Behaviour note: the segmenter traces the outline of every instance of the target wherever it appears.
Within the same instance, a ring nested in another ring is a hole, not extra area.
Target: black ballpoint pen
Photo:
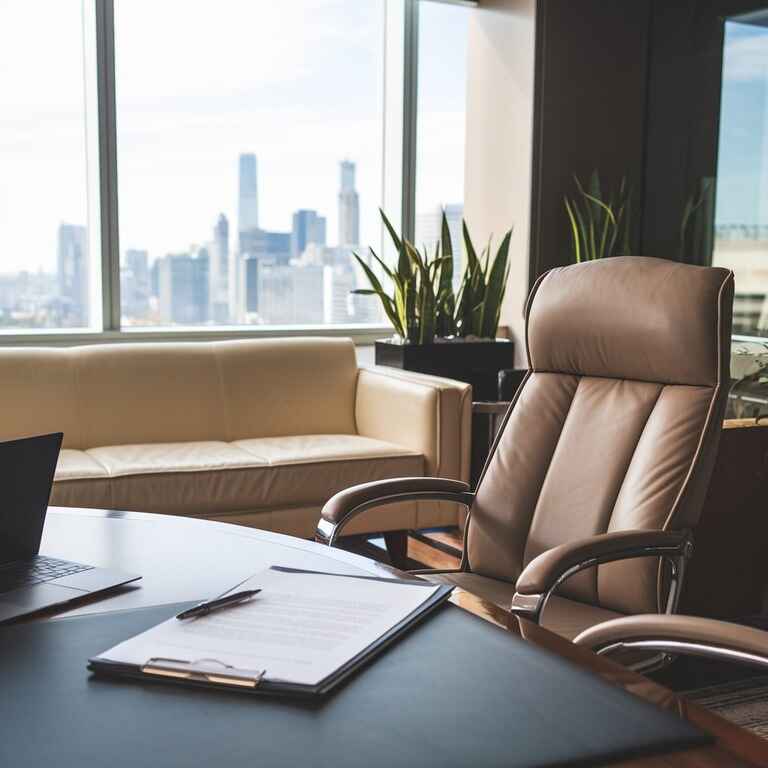
[[[175,618],[181,620],[206,615],[222,608],[233,606],[249,599],[260,592],[262,589],[256,589],[237,592],[220,598],[201,603],[178,614]]]

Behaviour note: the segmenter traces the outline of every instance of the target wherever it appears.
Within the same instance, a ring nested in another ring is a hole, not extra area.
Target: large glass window
[[[0,0],[0,224],[6,236],[0,259],[0,335],[70,332],[154,332],[160,329],[251,329],[299,326],[383,326],[386,321],[376,299],[351,293],[368,285],[355,253],[382,276],[368,246],[390,261],[394,257],[377,210],[382,207],[397,228],[416,226],[416,242],[435,246],[442,209],[449,215],[460,267],[468,6],[430,0],[220,0],[214,4],[181,0]]]
[[[117,139],[121,258],[120,269],[123,326],[361,324],[381,321],[376,301],[349,294],[363,282],[351,253],[381,241],[377,208],[382,202],[384,29],[386,0],[282,0],[278,3],[231,0],[196,4],[186,0],[115,0]]]
[[[100,324],[98,215],[93,214],[97,186],[89,176],[96,172],[95,152],[89,152],[89,142],[96,138],[87,128],[96,108],[92,89],[94,68],[91,55],[94,43],[90,4],[77,0],[0,0],[0,230],[4,233],[0,264],[0,329],[8,330],[89,328]]]
[[[464,207],[464,158],[466,111],[468,27],[471,9],[465,6],[428,1],[421,3],[419,11],[417,140],[416,169],[416,215],[415,238],[418,245],[433,250],[439,239],[442,213],[446,213],[454,251],[454,283],[458,286],[462,264],[463,243],[461,229]]]
[[[734,19],[726,22],[722,89],[714,252],[713,263],[733,269],[736,281],[736,296],[734,306],[734,333],[768,335],[768,11]]]

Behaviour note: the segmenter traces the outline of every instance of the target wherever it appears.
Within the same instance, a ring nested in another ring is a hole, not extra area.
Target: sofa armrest
[[[473,498],[467,483],[451,479],[424,477],[396,478],[360,484],[344,490],[334,495],[323,507],[315,538],[319,542],[332,546],[340,535],[343,528],[352,518],[373,507],[409,500],[436,500],[449,501],[469,506]]]
[[[468,481],[470,469],[471,422],[471,385],[457,381],[381,367],[359,369],[355,409],[358,434],[402,446],[425,456],[425,475]]]
[[[601,654],[624,649],[639,649],[674,654],[687,654],[734,662],[751,663],[768,669],[768,632],[745,626],[701,617],[660,615],[651,614],[618,618],[602,623],[585,630],[573,642]]]
[[[611,532],[590,537],[558,546],[546,551],[531,561],[518,578],[515,593],[510,611],[537,620],[547,599],[560,583],[581,570],[605,563],[638,557],[661,556],[686,559],[692,552],[692,542],[688,531],[633,530]],[[677,582],[680,574],[675,574]]]

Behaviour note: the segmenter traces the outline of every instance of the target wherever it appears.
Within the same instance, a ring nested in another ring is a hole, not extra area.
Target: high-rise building
[[[61,300],[61,325],[69,327],[87,326],[89,321],[88,280],[88,253],[87,230],[84,226],[61,223],[58,229],[58,239],[57,258],[59,295]]]
[[[121,264],[120,275],[121,313],[126,322],[136,321],[146,319],[150,308],[150,295],[151,291],[148,255],[146,250],[127,249]]]
[[[247,256],[256,256],[270,260],[280,264],[288,264],[291,254],[291,232],[274,232],[258,229],[253,229],[239,234],[239,250],[243,258]]]
[[[210,261],[209,266],[209,297],[210,305],[209,316],[211,321],[217,324],[225,324],[230,322],[229,299],[229,224],[223,212],[218,218],[213,231],[213,240],[209,248]]]
[[[208,319],[209,303],[209,254],[207,248],[199,248],[196,253],[170,254],[158,260],[159,305],[160,321],[167,324],[194,325],[204,324]]]
[[[299,267],[279,265],[259,262],[257,274],[257,291],[258,321],[265,324],[276,325],[319,324],[323,323],[323,266],[307,266]]]
[[[322,246],[326,245],[326,218],[318,215],[317,211],[303,209],[293,213],[291,239],[291,256],[295,259],[299,258],[304,252],[307,246],[311,244]]]
[[[254,264],[245,263],[250,259],[257,259],[260,264],[267,263],[286,267],[290,261],[291,233],[285,232],[272,232],[256,228],[239,233],[238,249],[230,254],[229,289],[230,303],[229,307],[231,322],[242,323],[247,322],[248,303],[253,300],[253,289],[248,287],[249,274],[258,267]]]
[[[244,305],[246,317],[253,317],[258,313],[259,307],[259,287],[258,283],[259,271],[259,258],[254,256],[248,256],[242,262],[244,294]]]
[[[258,228],[258,196],[257,159],[255,154],[240,154],[239,161],[239,185],[238,208],[238,232],[246,232]]]
[[[340,163],[340,190],[338,195],[339,233],[338,246],[357,246],[360,240],[359,229],[359,197],[355,187],[355,175],[356,167],[354,162],[345,160]]]
[[[441,241],[442,217],[444,209],[450,235],[453,252],[453,279],[454,289],[458,290],[460,283],[463,266],[463,237],[462,232],[463,210],[463,203],[447,204],[443,207],[439,206],[433,210],[417,215],[416,224],[416,245],[420,250],[426,247],[432,256],[436,246]]]
[[[358,322],[359,318],[355,316],[355,295],[351,293],[357,286],[356,275],[350,263],[346,265],[326,265],[323,269],[323,323],[328,324],[346,324]]]

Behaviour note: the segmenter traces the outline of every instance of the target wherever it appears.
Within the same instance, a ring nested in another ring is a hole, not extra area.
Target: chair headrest
[[[542,276],[533,288],[526,307],[527,343],[529,366],[532,370],[678,384],[709,386],[726,381],[729,375],[729,351],[733,294],[733,272],[722,268],[699,267],[655,258],[630,256],[609,258],[553,269]]]

